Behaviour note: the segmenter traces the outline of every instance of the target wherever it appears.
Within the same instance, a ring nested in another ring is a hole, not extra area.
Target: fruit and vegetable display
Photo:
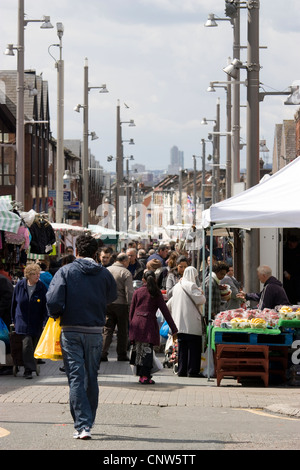
[[[278,306],[274,309],[265,309],[261,310],[257,309],[245,309],[241,308],[223,311],[216,315],[213,321],[213,325],[216,327],[223,327],[236,329],[255,328],[277,328],[280,319],[289,320],[300,320],[300,306]]]

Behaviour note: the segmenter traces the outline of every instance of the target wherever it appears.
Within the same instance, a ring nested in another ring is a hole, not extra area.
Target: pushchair
[[[174,342],[172,335],[168,335],[168,337],[165,348],[165,356],[163,364],[163,367],[172,368],[174,373],[177,374],[178,368],[178,344],[176,339]]]

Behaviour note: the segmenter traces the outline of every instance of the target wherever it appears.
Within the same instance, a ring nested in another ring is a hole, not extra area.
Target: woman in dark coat
[[[145,271],[143,277],[145,285],[134,292],[130,308],[129,319],[130,324],[129,331],[129,337],[133,344],[131,359],[131,364],[137,365],[137,373],[140,377],[139,382],[143,384],[152,384],[156,383],[151,378],[151,371],[153,363],[153,346],[160,345],[160,336],[156,313],[159,308],[175,337],[177,332],[177,328],[173,320],[160,291],[157,285],[155,274],[153,271]]]
[[[22,357],[25,370],[24,374],[25,378],[32,378],[32,371],[36,371],[36,361],[34,358],[34,351],[37,344],[43,328],[48,317],[46,309],[46,295],[47,289],[43,283],[39,280],[40,272],[40,265],[32,263],[25,267],[24,274],[24,278],[18,282],[14,289],[11,311],[11,318],[17,335],[22,335]]]

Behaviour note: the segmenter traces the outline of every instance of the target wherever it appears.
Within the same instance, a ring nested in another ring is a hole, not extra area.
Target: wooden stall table
[[[256,377],[261,378],[265,386],[269,386],[269,381],[270,373],[279,375],[284,380],[287,367],[287,360],[288,346],[292,345],[293,337],[292,333],[283,333],[279,328],[265,329],[258,328],[232,329],[212,327],[211,344],[212,348],[215,352],[215,363],[217,382],[218,387],[224,377],[233,377],[237,379]]]

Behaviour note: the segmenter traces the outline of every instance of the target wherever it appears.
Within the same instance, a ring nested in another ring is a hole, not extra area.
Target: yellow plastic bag
[[[60,336],[61,332],[60,319],[55,320],[52,318],[50,316],[45,326],[38,343],[33,356],[37,359],[50,359],[54,361],[62,359],[62,354],[60,342]]]

